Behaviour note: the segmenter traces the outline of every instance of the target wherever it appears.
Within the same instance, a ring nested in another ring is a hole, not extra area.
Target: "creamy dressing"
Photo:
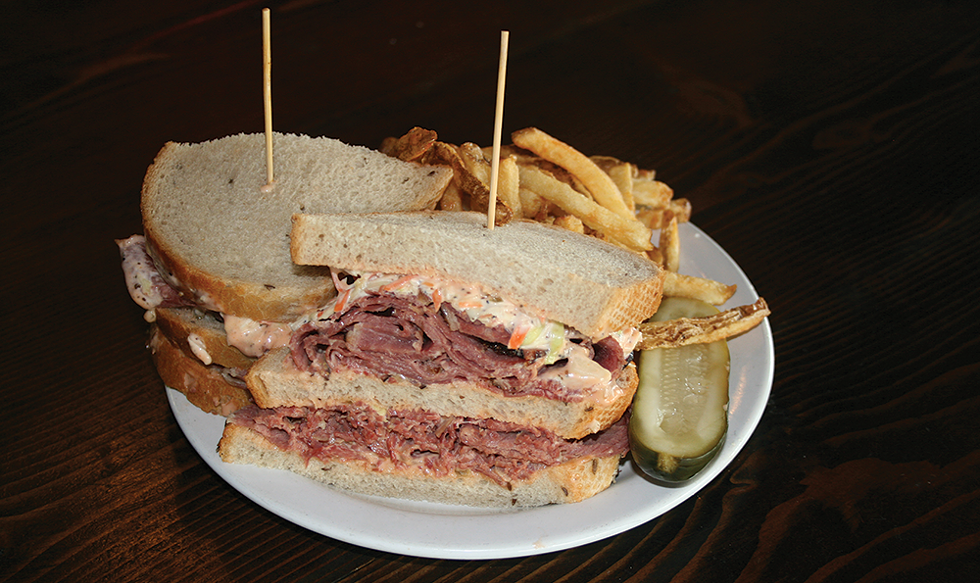
[[[293,331],[291,325],[274,322],[257,321],[242,317],[222,314],[228,344],[236,348],[247,356],[258,357],[275,348],[288,344]]]
[[[558,380],[571,389],[578,391],[584,391],[601,384],[610,384],[612,380],[612,374],[606,369],[592,359],[586,349],[574,344],[568,350],[566,364],[558,367],[553,367],[543,370],[537,377],[543,380]]]
[[[145,243],[145,238],[141,235],[134,235],[123,241],[119,241],[122,257],[122,267],[128,290],[133,301],[146,310],[151,311],[160,305],[164,299],[158,288],[151,280],[159,273],[151,261],[147,261],[146,254],[141,250]]]
[[[198,358],[204,365],[209,365],[213,363],[213,359],[208,352],[204,341],[201,336],[195,333],[188,334],[187,340],[190,348],[194,356]]]

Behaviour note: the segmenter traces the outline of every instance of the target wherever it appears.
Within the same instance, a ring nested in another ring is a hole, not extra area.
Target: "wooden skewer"
[[[265,7],[262,11],[263,39],[263,74],[265,127],[267,174],[267,183],[262,188],[262,192],[270,192],[274,186],[273,148],[272,113],[271,90],[271,42],[270,9]]]
[[[503,30],[501,34],[497,92],[493,142],[492,149],[490,194],[489,198],[487,227],[491,230],[495,227],[495,212],[497,193],[503,113],[504,93],[509,36],[509,31]]]

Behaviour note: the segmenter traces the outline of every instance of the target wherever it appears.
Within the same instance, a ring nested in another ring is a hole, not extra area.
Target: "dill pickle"
[[[727,418],[730,358],[727,342],[723,341],[670,348],[660,348],[642,351],[637,360],[640,381],[633,403],[629,429],[632,456],[636,465],[649,475],[665,482],[682,482],[691,478],[707,465],[724,443],[728,423]],[[664,321],[682,317],[699,317],[718,313],[717,309],[707,303],[683,298],[665,298],[651,321]]]

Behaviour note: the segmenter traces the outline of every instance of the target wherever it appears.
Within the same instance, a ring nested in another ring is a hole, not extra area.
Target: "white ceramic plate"
[[[316,532],[352,544],[398,554],[442,559],[488,559],[518,557],[552,552],[590,543],[622,532],[656,518],[685,501],[714,479],[734,458],[744,446],[760,420],[769,396],[774,374],[774,348],[769,322],[730,342],[731,374],[728,436],[720,453],[700,474],[683,486],[666,487],[649,481],[628,463],[612,487],[594,497],[576,504],[501,511],[460,507],[349,495],[287,472],[223,463],[216,454],[224,419],[201,412],[176,391],[167,389],[169,402],[178,422],[193,447],[226,482],[259,505],[288,520]],[[723,249],[692,224],[682,224],[681,229],[682,273],[738,284],[738,291],[726,306],[753,303],[758,296],[747,277]]]

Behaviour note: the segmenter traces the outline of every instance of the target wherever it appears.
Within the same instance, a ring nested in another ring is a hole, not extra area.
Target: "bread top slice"
[[[516,221],[488,230],[484,214],[469,212],[414,212],[410,213],[338,214],[298,214],[294,216],[291,240],[292,258],[297,264],[327,266],[355,271],[423,275],[482,285],[537,314],[564,324],[597,339],[648,319],[659,307],[665,273],[648,259],[592,237],[532,221]]]
[[[424,166],[395,159],[368,148],[347,145],[335,139],[276,133],[273,141],[275,185],[263,192],[267,178],[264,134],[240,134],[197,144],[167,143],[146,172],[141,204],[148,249],[168,282],[205,308],[257,320],[290,321],[334,294],[327,270],[293,265],[289,252],[290,217],[295,213],[392,212],[432,208],[453,175],[448,167]]]

